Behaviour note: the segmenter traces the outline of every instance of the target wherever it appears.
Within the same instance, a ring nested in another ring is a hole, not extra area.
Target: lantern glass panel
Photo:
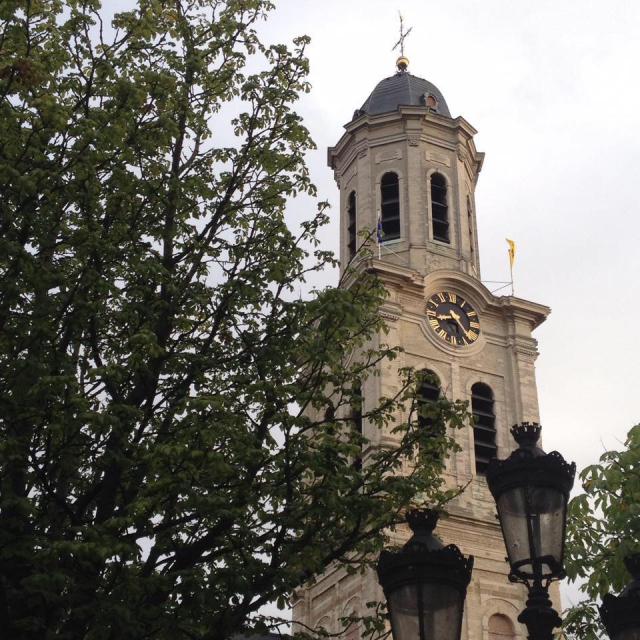
[[[425,584],[422,590],[423,609],[424,613],[423,622],[423,632],[422,639],[427,640],[458,640],[460,636],[460,625],[463,602],[460,593],[454,588],[448,585],[438,584]]]
[[[562,492],[548,487],[537,487],[528,486],[514,488],[502,494],[496,501],[503,529],[509,561],[512,568],[528,576],[540,575],[545,576],[554,575],[562,561],[564,516],[566,505]],[[532,560],[539,562],[539,569],[535,572]]]
[[[417,587],[414,583],[396,589],[390,596],[389,601],[394,639],[399,640],[419,639],[419,621]]]
[[[463,602],[460,592],[455,588],[445,584],[436,584],[424,583],[420,585],[406,585],[395,590],[390,597],[390,606],[393,632],[395,640],[458,640]],[[422,626],[420,634],[420,620],[422,620]],[[422,608],[421,613],[418,606]]]

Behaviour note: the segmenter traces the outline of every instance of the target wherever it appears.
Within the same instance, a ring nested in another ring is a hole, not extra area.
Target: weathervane
[[[400,37],[398,41],[392,49],[392,51],[400,47],[400,56],[395,63],[400,71],[405,71],[408,66],[409,62],[408,58],[405,57],[404,52],[404,41],[411,31],[413,27],[411,27],[406,31],[404,31],[404,26],[403,17],[400,11],[399,13],[400,27]]]

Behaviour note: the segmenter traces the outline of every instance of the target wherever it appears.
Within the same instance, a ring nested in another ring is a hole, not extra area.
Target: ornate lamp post
[[[633,578],[632,582],[625,588],[619,596],[608,594],[604,596],[602,605],[599,609],[602,621],[611,640],[640,640],[640,554],[634,554],[624,559],[626,567]]]
[[[553,628],[561,624],[560,615],[552,608],[547,589],[552,581],[564,577],[563,561],[567,503],[575,474],[575,463],[568,464],[558,452],[546,453],[537,446],[541,428],[536,423],[524,423],[512,427],[511,432],[520,447],[504,460],[492,459],[487,470],[487,483],[496,503],[511,570],[509,580],[526,584],[529,594],[526,608],[517,619],[527,626],[530,640],[551,640]]]
[[[377,568],[378,577],[388,603],[394,640],[459,640],[460,636],[464,603],[473,565],[473,556],[465,558],[455,545],[444,546],[433,534],[438,518],[437,512],[429,510],[417,510],[407,513],[407,520],[413,532],[413,536],[399,552],[382,551]]]

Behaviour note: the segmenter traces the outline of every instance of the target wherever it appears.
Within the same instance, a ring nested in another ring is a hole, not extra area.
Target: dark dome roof
[[[429,95],[436,99],[433,111],[447,117],[451,117],[447,104],[442,94],[437,87],[428,81],[412,75],[407,72],[400,71],[394,75],[384,79],[378,84],[360,109],[354,113],[354,118],[364,114],[375,115],[395,111],[399,105],[416,106],[428,106],[427,100]]]

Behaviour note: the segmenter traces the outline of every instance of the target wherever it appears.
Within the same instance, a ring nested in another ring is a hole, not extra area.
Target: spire
[[[400,47],[400,55],[396,61],[396,66],[399,72],[402,73],[406,72],[409,64],[409,59],[404,54],[404,41],[411,31],[413,27],[411,27],[406,31],[404,31],[404,26],[402,14],[399,11],[400,29],[400,37],[398,41],[392,49],[392,51]]]

